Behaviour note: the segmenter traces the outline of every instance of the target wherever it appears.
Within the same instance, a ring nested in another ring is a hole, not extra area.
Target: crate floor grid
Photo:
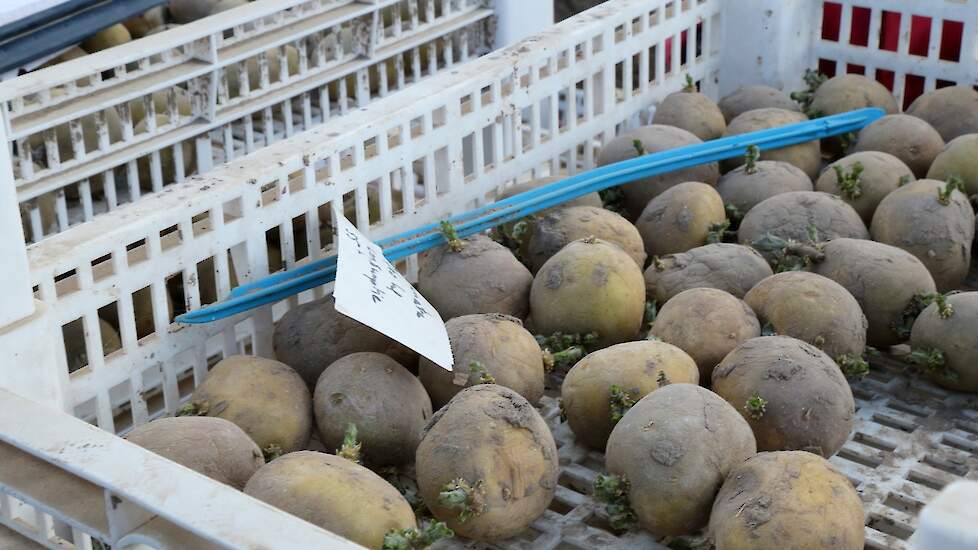
[[[943,390],[914,376],[900,359],[886,356],[873,359],[871,375],[852,386],[856,404],[856,421],[850,439],[830,462],[853,483],[864,503],[866,515],[866,548],[874,550],[903,550],[916,527],[918,512],[946,485],[958,478],[978,479],[978,397]],[[561,469],[555,498],[548,510],[520,536],[492,544],[455,539],[441,542],[434,548],[458,550],[572,550],[645,548],[659,550],[668,548],[642,529],[619,533],[611,530],[602,504],[593,500],[591,487],[595,476],[604,472],[604,454],[577,445],[567,423],[561,423],[555,394],[542,398],[540,409],[554,434],[558,447]]]

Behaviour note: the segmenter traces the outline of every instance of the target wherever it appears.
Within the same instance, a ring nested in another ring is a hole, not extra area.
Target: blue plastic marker
[[[719,139],[708,142],[646,155],[576,174],[559,181],[487,205],[448,219],[460,238],[481,232],[510,221],[516,220],[584,195],[653,176],[712,162],[743,156],[750,145],[763,150],[775,149],[859,130],[886,114],[882,109],[867,108],[791,125]],[[298,293],[334,281],[336,271],[336,256],[330,256],[291,270],[275,274],[234,289],[227,300],[178,316],[176,322],[192,324],[210,322],[282,300]],[[392,262],[446,243],[438,222],[376,242],[384,249],[385,256]]]

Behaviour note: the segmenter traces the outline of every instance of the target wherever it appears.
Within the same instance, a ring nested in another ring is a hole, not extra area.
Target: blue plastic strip
[[[590,170],[473,210],[448,219],[460,237],[472,235],[510,221],[516,220],[584,195],[660,174],[745,155],[749,146],[756,146],[761,150],[776,149],[858,130],[885,115],[881,109],[868,108],[796,124],[740,135],[647,155]],[[336,271],[336,255],[284,272],[275,274],[234,289],[227,300],[178,316],[175,321],[190,324],[211,322],[281,300],[298,293],[334,281]],[[392,262],[446,243],[438,222],[378,241],[388,259]]]

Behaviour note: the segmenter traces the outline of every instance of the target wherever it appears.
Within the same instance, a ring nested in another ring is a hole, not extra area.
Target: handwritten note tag
[[[334,290],[335,307],[337,311],[375,329],[410,348],[445,369],[452,371],[453,357],[445,325],[438,313],[395,268],[384,256],[382,249],[365,237],[345,218],[339,217],[337,271]]]

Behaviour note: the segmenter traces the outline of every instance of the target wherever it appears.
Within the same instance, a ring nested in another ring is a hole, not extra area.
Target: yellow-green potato
[[[728,124],[738,116],[749,111],[766,108],[776,108],[784,110],[800,112],[798,104],[786,93],[775,88],[761,85],[742,86],[735,91],[722,99],[719,103],[719,107],[723,114],[725,119]]]
[[[681,383],[698,384],[700,379],[696,364],[691,357],[679,348],[664,342],[647,340],[619,344],[588,354],[570,369],[561,385],[561,409],[564,414],[577,442],[603,452],[607,446],[608,437],[616,424],[622,403],[615,401],[614,386],[635,402],[652,392],[668,385]]]
[[[698,182],[686,182],[671,187],[650,201],[635,223],[649,257],[683,252],[706,244],[710,232],[727,218],[722,198],[712,186]]]
[[[765,336],[748,340],[730,352],[714,370],[712,376],[713,391],[735,407],[753,429],[759,451],[802,450],[829,457],[836,453],[847,440],[854,423],[854,399],[849,385],[838,367],[829,356],[817,348],[798,339],[786,336]]]
[[[222,483],[229,485],[239,490],[243,489],[248,481],[265,462],[261,451],[253,440],[240,428],[232,422],[220,418],[208,417],[169,417],[155,420],[137,427],[125,436],[128,441]]]
[[[917,178],[924,178],[934,160],[944,147],[945,143],[942,137],[932,126],[922,119],[913,116],[901,114],[886,115],[869,125],[859,132],[857,142],[849,151],[853,153],[868,151],[878,151],[888,153],[898,158],[908,166]]]
[[[213,416],[223,418],[236,424],[256,442],[267,458],[304,449],[309,441],[313,424],[312,399],[309,390],[296,372],[286,364],[260,357],[239,355],[228,357],[217,363],[191,395],[189,403],[178,414],[192,416]]]
[[[100,31],[94,35],[82,41],[81,47],[89,53],[93,53],[111,48],[131,41],[132,37],[125,26],[117,23]]]
[[[914,181],[915,177],[909,167],[896,157],[887,153],[872,151],[866,151],[849,155],[831,164],[824,169],[815,184],[815,190],[839,196],[854,208],[866,224],[871,223],[873,214],[880,201],[887,195],[902,185]]]
[[[720,490],[712,509],[709,525],[710,538],[717,550],[769,550],[830,548],[834,550],[862,550],[865,542],[864,511],[860,497],[848,479],[837,472],[827,460],[816,455],[801,451],[760,452],[732,470]]]
[[[603,166],[649,154],[703,142],[687,130],[661,125],[651,125],[635,129],[615,138],[602,148],[597,158],[597,166]],[[624,196],[625,206],[631,219],[637,218],[651,199],[673,186],[682,182],[697,181],[712,185],[716,183],[719,176],[718,165],[714,162],[634,181],[620,188]]]
[[[88,353],[84,335],[83,322],[77,321],[64,326],[63,335],[66,355],[69,369],[69,374],[89,364]],[[118,331],[106,321],[99,318],[99,328],[102,352],[105,356],[122,348],[121,341]]]
[[[419,364],[419,378],[430,396],[435,409],[439,409],[465,388],[483,383],[485,375],[491,377],[493,382],[513,390],[532,403],[537,403],[544,391],[544,369],[543,358],[540,348],[532,334],[524,328],[518,319],[500,314],[479,314],[457,317],[448,321],[446,327],[455,363],[454,371],[449,371],[422,357]]]
[[[273,345],[277,359],[292,367],[302,378],[309,388],[314,388],[322,372],[331,364],[342,357],[357,352],[374,352],[385,353],[402,365],[417,365],[417,354],[395,341],[371,328],[336,312],[332,295],[290,309],[276,324],[273,336]]]
[[[978,393],[978,309],[978,292],[964,292],[945,297],[948,308],[933,304],[924,309],[913,324],[910,343],[914,351],[913,358],[920,356],[927,357],[937,355],[934,359],[921,364],[925,373],[940,385],[953,390]]]
[[[509,249],[484,235],[475,235],[459,240],[460,250],[455,251],[450,243],[431,250],[423,255],[420,262],[417,289],[439,313],[444,321],[459,316],[481,313],[499,313],[520,318],[526,317],[529,305],[529,292],[533,277],[529,270],[518,260]]]
[[[962,135],[973,133],[978,133],[978,92],[969,86],[952,86],[930,91],[917,98],[907,110],[907,114],[923,119],[939,132],[945,142],[949,142]]]
[[[652,120],[652,124],[671,126],[687,130],[703,141],[709,141],[720,137],[727,126],[723,114],[715,102],[707,96],[696,91],[694,86],[686,89],[669,95],[657,106]]]
[[[731,121],[724,133],[724,137],[734,136],[751,132],[783,126],[807,121],[808,117],[800,112],[776,108],[762,108],[743,113]],[[821,148],[817,140],[774,150],[765,151],[761,153],[760,160],[773,160],[786,162],[792,164],[800,169],[810,178],[815,178],[821,166]],[[721,167],[725,173],[746,163],[742,158],[735,158],[722,162]]]
[[[164,186],[176,182],[176,162],[173,152],[173,146],[167,146],[159,151],[161,181]],[[180,142],[184,177],[189,177],[195,169],[196,163],[196,150],[193,139],[188,139]],[[137,164],[141,189],[148,191],[153,189],[152,163],[150,154],[137,159]],[[170,120],[168,115],[156,114],[155,117],[157,129],[169,125]],[[148,130],[147,119],[143,119],[135,128],[135,134],[145,134]]]
[[[952,177],[960,178],[965,186],[965,192],[969,197],[978,194],[978,133],[973,133],[960,136],[950,141],[934,160],[927,174],[927,178],[936,180],[945,181]]]
[[[812,265],[812,272],[831,279],[849,291],[859,304],[868,321],[867,343],[882,350],[906,340],[909,335],[909,327],[905,326],[904,312],[916,295],[928,295],[936,292],[936,285],[925,265],[910,253],[896,247],[868,240],[841,238],[826,242],[823,248],[825,259]]]
[[[864,353],[868,323],[858,302],[843,286],[828,278],[814,273],[795,271],[775,274],[761,281],[745,295],[744,300],[762,322],[769,324],[777,334],[794,337],[813,345],[822,350],[835,360],[844,363],[841,357],[860,358]]]
[[[752,169],[748,170],[746,164],[724,174],[720,179],[716,189],[733,218],[740,219],[755,206],[766,199],[778,194],[797,191],[813,191],[813,184],[808,175],[790,163],[778,161],[758,161]]]
[[[314,451],[299,451],[282,456],[263,466],[249,481],[244,490],[247,494],[351,541],[374,550],[380,550],[386,534],[392,531],[417,527],[413,509],[398,490],[372,471],[344,458]]]
[[[538,218],[530,225],[527,236],[523,238],[521,249],[521,257],[535,274],[546,261],[570,242],[592,236],[617,245],[625,251],[636,263],[640,268],[644,266],[646,255],[644,243],[638,229],[622,216],[600,207],[588,206],[575,206],[563,208],[552,209]]]
[[[683,253],[664,256],[652,262],[644,274],[647,298],[663,305],[682,291],[694,288],[716,288],[732,295],[737,298],[741,298],[761,280],[773,274],[772,269],[762,255],[752,248],[742,245],[726,243],[714,243],[691,249]]]
[[[156,6],[139,15],[122,22],[134,40],[145,36],[153,29],[165,24],[165,14],[163,6]]]
[[[555,442],[544,420],[532,405],[513,390],[494,384],[483,384],[464,389],[434,415],[426,427],[416,455],[416,468],[419,493],[434,517],[446,523],[457,535],[479,541],[504,539],[521,533],[548,508],[555,492],[558,473],[558,458]]]
[[[534,327],[538,333],[548,335],[558,332],[583,335],[596,332],[599,348],[633,339],[640,329],[644,314],[645,286],[641,271],[632,258],[618,246],[599,239],[588,238],[572,242],[548,260],[537,273],[531,286],[530,306]]]
[[[168,11],[171,17],[176,23],[185,24],[205,17],[210,14],[213,8],[220,0],[170,0],[167,6]]]
[[[650,334],[685,351],[697,363],[701,380],[709,380],[713,369],[729,352],[748,339],[760,336],[761,327],[755,314],[743,301],[721,290],[709,288],[695,288],[677,294],[660,309],[651,328]]]
[[[744,217],[738,230],[738,240],[745,245],[752,245],[759,248],[759,241],[769,236],[805,243],[810,243],[814,235],[820,241],[830,240],[843,237],[865,239],[869,239],[869,232],[858,213],[847,203],[835,195],[821,192],[790,192],[776,195],[764,200],[749,211]],[[758,249],[770,261],[775,261],[776,254],[771,250]]]
[[[314,393],[314,411],[321,442],[329,449],[339,449],[350,425],[355,425],[365,463],[378,466],[398,465],[411,462],[420,439],[421,431],[432,414],[432,404],[421,382],[406,369],[388,356],[373,352],[362,352],[348,355],[331,364],[320,377]]]
[[[975,230],[975,214],[966,196],[958,190],[951,190],[947,183],[936,180],[924,179],[904,186],[886,196],[878,206],[871,225],[871,232],[874,240],[904,249],[918,258],[929,270],[940,292],[944,292],[958,288],[962,285],[968,273]]]
[[[756,452],[755,442],[749,426],[731,406],[712,392],[693,384],[670,384],[645,396],[627,412],[611,433],[606,452],[606,465],[609,473],[626,478],[628,485],[628,501],[640,525],[658,537],[691,534],[707,524],[714,499],[728,473],[739,464]]]

